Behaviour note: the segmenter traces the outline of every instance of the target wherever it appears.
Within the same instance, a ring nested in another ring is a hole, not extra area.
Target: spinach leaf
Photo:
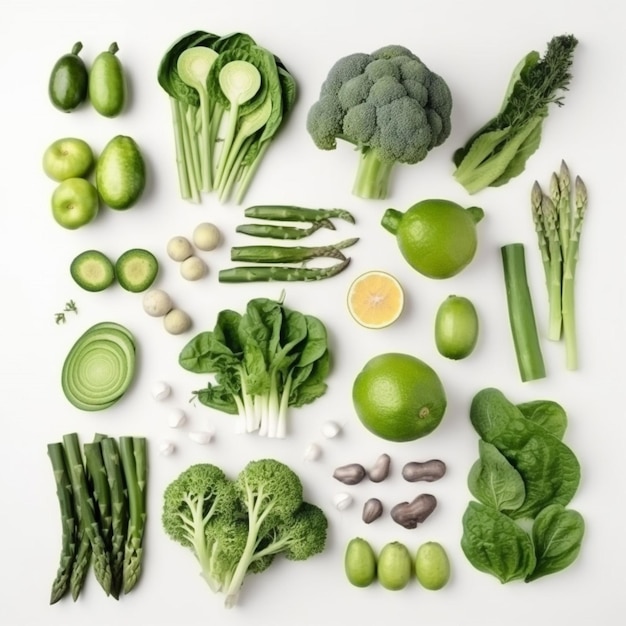
[[[502,392],[492,387],[480,391],[474,396],[470,411],[470,420],[481,438],[497,447],[521,475],[526,489],[526,496],[523,505],[511,514],[517,518],[533,518],[548,504],[559,503],[565,506],[569,503],[577,490],[580,480],[580,468],[578,460],[571,449],[544,428],[526,419],[520,410],[506,398]]]
[[[468,504],[462,519],[463,531],[461,542],[461,547],[468,561],[478,570],[493,575],[503,583],[518,579],[523,579],[534,570],[536,562],[535,554],[530,535],[508,516],[486,505],[473,501]]]
[[[536,560],[536,565],[534,569],[526,578],[527,583],[543,576],[557,572],[571,565],[579,554],[584,534],[585,525],[581,514],[574,510],[565,508],[559,504],[554,504],[546,507],[537,515],[532,528],[532,537],[535,548]]]
[[[520,474],[500,452],[495,446],[480,439],[479,444],[479,458],[470,470],[468,477],[468,486],[471,493],[478,501],[499,511],[513,511],[517,509],[523,504],[525,497],[525,489],[524,482]]]
[[[541,426],[559,439],[563,439],[564,434],[568,424],[567,415],[563,407],[556,402],[548,400],[537,400],[524,403],[517,404],[518,408],[526,418]]]

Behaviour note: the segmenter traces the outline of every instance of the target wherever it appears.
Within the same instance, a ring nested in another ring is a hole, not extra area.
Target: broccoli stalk
[[[390,178],[395,163],[391,161],[385,161],[380,159],[376,151],[368,148],[361,149],[361,155],[353,188],[353,194],[359,197],[370,199],[383,199],[387,198],[389,194]]]

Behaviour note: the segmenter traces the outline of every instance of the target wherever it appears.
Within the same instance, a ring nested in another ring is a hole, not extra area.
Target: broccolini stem
[[[335,230],[334,225],[328,220],[318,220],[310,226],[305,228],[290,226],[263,224],[243,224],[236,227],[236,232],[253,236],[284,240],[295,240],[307,237],[323,227]]]
[[[578,259],[580,235],[588,203],[587,189],[581,178],[577,176],[575,180],[575,200],[572,215],[568,251],[564,266],[563,285],[563,332],[565,344],[567,369],[574,370],[578,368],[578,351],[575,315],[575,296],[574,289],[576,268]]]
[[[544,195],[542,199],[541,209],[542,213],[544,230],[547,241],[550,260],[548,285],[549,315],[548,338],[557,342],[561,336],[562,318],[561,310],[562,278],[562,262],[558,215],[557,209],[552,201],[548,196]]]
[[[255,205],[245,209],[244,215],[251,218],[281,221],[314,222],[325,219],[334,218],[342,219],[354,224],[355,220],[354,216],[347,210],[341,209],[310,208],[286,205]]]
[[[147,454],[147,442],[145,438],[124,436],[119,439],[120,456],[127,489],[129,508],[129,521],[125,549],[123,571],[123,593],[128,593],[134,588],[140,576],[143,559],[143,544],[146,524]]]
[[[540,346],[532,302],[527,279],[524,246],[520,243],[511,243],[501,247],[503,267],[509,318],[520,375],[523,382],[545,377],[545,368]]]
[[[81,527],[89,539],[94,558],[94,572],[98,581],[108,596],[111,592],[111,569],[109,561],[109,553],[104,542],[97,517],[95,503],[87,479],[81,453],[78,437],[77,433],[70,433],[63,436],[63,442],[67,456],[69,472],[76,503],[78,508]]]
[[[333,245],[312,247],[300,246],[240,246],[231,248],[231,260],[235,261],[255,263],[296,263],[320,257],[327,257],[345,260],[342,250],[355,244],[359,238],[350,238]]]
[[[102,455],[109,487],[111,502],[111,544],[110,548],[111,558],[112,580],[111,594],[118,599],[123,585],[123,572],[124,554],[128,523],[128,506],[124,478],[116,439],[109,437],[101,440]]]
[[[218,274],[218,281],[224,283],[260,282],[279,281],[302,281],[304,282],[320,280],[331,277],[339,273],[346,268],[350,261],[350,256],[344,260],[328,267],[320,268],[294,267],[272,266],[244,266],[220,270]]]
[[[77,523],[71,484],[66,462],[64,448],[61,442],[48,444],[47,449],[54,473],[57,494],[61,516],[62,532],[62,549],[58,569],[52,585],[50,604],[58,602],[70,588],[70,577],[76,559],[77,539]]]

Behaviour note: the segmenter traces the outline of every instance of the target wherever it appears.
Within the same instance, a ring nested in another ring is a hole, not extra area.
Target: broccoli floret
[[[249,462],[234,480],[229,480],[221,469],[211,464],[199,464],[191,466],[169,485],[164,492],[163,523],[166,532],[171,538],[192,550],[201,565],[203,576],[213,591],[225,594],[225,607],[231,607],[236,604],[246,576],[267,571],[277,555],[282,553],[288,560],[304,560],[322,551],[325,547],[328,522],[321,508],[303,500],[303,486],[297,474],[286,465],[274,459],[262,459]]]
[[[239,515],[236,509],[238,501],[232,484],[220,468],[207,462],[193,465],[183,472],[165,488],[162,516],[162,524],[166,533],[175,541],[192,550],[201,567],[202,575],[212,589],[219,590],[223,584],[220,574],[214,567],[214,556],[218,548],[211,528],[219,518],[232,519]]]
[[[364,198],[383,199],[388,196],[391,171],[396,163],[415,164],[424,159],[430,150],[442,144],[451,133],[452,96],[447,84],[408,49],[398,45],[388,45],[369,54],[355,53],[338,60],[331,68],[321,88],[319,98],[310,108],[307,118],[307,129],[317,147],[324,150],[336,149],[337,138],[354,144],[360,152],[360,162],[353,190],[354,194]]]

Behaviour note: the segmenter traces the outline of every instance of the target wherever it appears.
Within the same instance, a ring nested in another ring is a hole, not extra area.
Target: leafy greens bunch
[[[221,201],[226,201],[233,195],[238,203],[242,201],[266,151],[285,121],[296,100],[297,88],[295,80],[280,59],[245,33],[234,33],[222,36],[200,30],[194,30],[184,35],[172,44],[162,57],[158,70],[158,82],[170,97],[181,198],[200,202],[201,193],[215,191]]]
[[[122,436],[118,439],[98,434],[93,441],[87,442],[81,447],[77,433],[67,433],[61,441],[48,443],[47,448],[55,478],[62,523],[62,547],[58,569],[52,585],[50,604],[56,603],[69,592],[75,601],[80,596],[88,570],[92,566],[96,578],[106,594],[118,599],[121,593],[129,593],[137,584],[142,568],[147,505],[147,440],[143,437]]]
[[[234,480],[229,479],[221,468],[209,463],[196,464],[189,467],[166,487],[163,499],[162,523],[165,531],[170,538],[191,550],[200,565],[203,577],[213,592],[223,594],[226,608],[232,608],[237,604],[242,587],[249,574],[259,573],[268,569],[277,555],[282,554],[287,560],[303,561],[323,551],[326,543],[328,521],[320,507],[303,500],[303,486],[297,474],[283,463],[273,459],[262,459],[249,462]]]
[[[557,402],[540,400],[514,405],[498,389],[486,388],[475,394],[470,411],[470,419],[479,436],[479,458],[469,471],[468,482],[469,490],[476,500],[470,501],[463,517],[462,549],[469,562],[477,569],[495,576],[503,583],[518,579],[528,582],[559,571],[571,565],[579,554],[584,534],[584,520],[580,513],[567,507],[577,490],[580,479],[579,462],[570,448],[562,441],[567,425],[567,414]]]
[[[219,311],[214,330],[200,332],[184,346],[179,356],[179,363],[186,370],[197,373],[214,375],[216,381],[193,393],[203,405],[237,416],[238,432],[255,432],[262,436],[284,438],[287,434],[288,408],[301,406],[312,402],[326,392],[327,386],[325,380],[330,370],[330,357],[326,327],[318,318],[285,307],[282,300],[276,301],[264,298],[249,300],[244,314],[231,310]]]
[[[464,146],[454,152],[453,161],[456,168],[453,176],[470,193],[475,193],[487,187],[501,186],[524,171],[527,160],[539,148],[543,124],[549,112],[549,104],[563,106],[563,96],[558,92],[567,90],[571,79],[571,68],[574,50],[578,42],[573,35],[554,36],[548,43],[543,57],[536,51],[529,52],[520,62],[513,71],[499,112],[468,139]]]

